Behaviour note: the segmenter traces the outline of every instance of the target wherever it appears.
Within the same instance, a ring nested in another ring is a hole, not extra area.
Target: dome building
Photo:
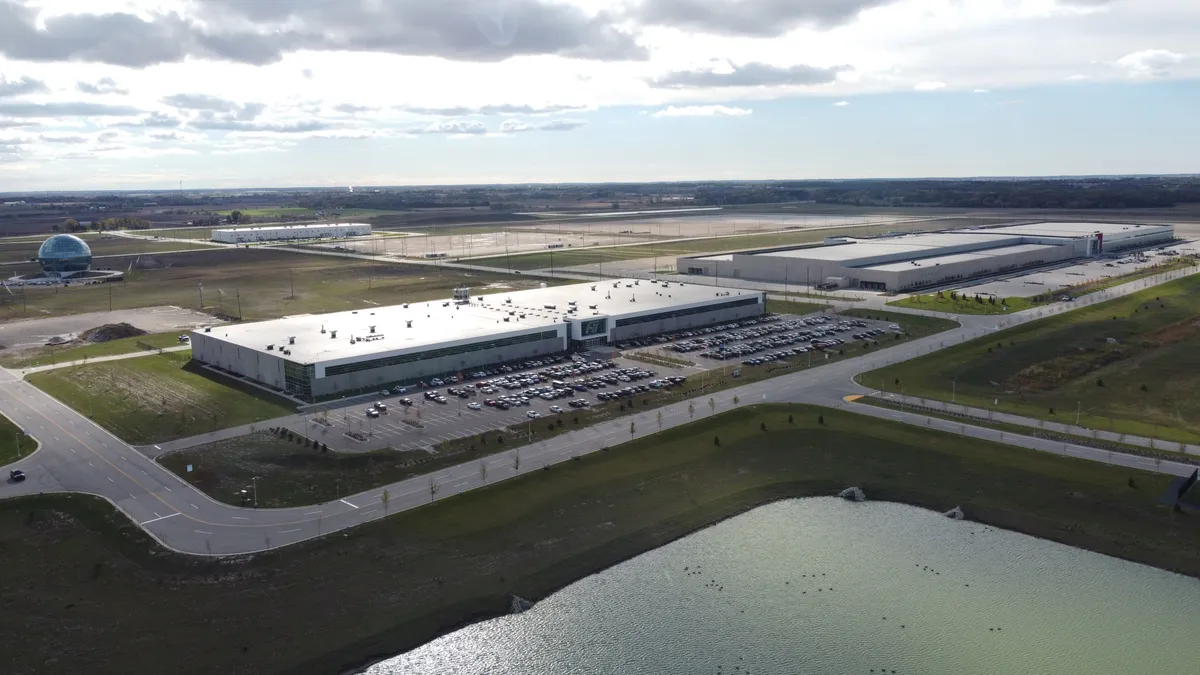
[[[59,234],[51,237],[42,244],[38,252],[38,260],[46,277],[68,278],[88,272],[92,261],[92,253],[88,245],[81,238],[68,234]]]

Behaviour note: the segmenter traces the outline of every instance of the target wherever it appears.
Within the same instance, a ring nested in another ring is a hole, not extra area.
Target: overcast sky
[[[0,190],[186,188],[476,183],[1200,172],[1200,0],[0,0]]]

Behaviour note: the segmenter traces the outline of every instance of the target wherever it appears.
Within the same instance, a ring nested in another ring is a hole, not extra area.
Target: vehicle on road
[[[190,338],[187,334],[182,334],[178,336],[178,342],[183,343],[188,343],[190,342]]]
[[[9,480],[12,482],[22,482],[27,478],[23,470],[11,470]]]
[[[390,391],[386,389],[379,391],[379,395],[385,396],[390,395]]]
[[[402,394],[407,394],[407,387],[398,386],[393,388],[392,393],[397,395]]]
[[[472,402],[468,403],[467,407],[472,410],[482,410],[482,405],[478,402]]]

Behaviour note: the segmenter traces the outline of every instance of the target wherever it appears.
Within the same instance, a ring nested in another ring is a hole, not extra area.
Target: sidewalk
[[[13,372],[18,373],[23,377],[28,374],[67,367],[134,358],[156,355],[162,352],[178,352],[191,349],[190,345],[180,345],[154,350],[143,350],[134,352],[70,361],[19,369],[9,369]]]
[[[951,414],[962,415],[982,421],[986,420],[1022,426],[1035,430],[1054,432],[1153,449],[1175,452],[1182,452],[1189,455],[1200,456],[1200,446],[1100,430],[1077,425],[1031,418],[1013,414],[949,403],[932,399],[925,399],[897,394],[885,393],[871,396],[899,402],[913,407],[915,412],[923,408],[931,410],[940,410]]]

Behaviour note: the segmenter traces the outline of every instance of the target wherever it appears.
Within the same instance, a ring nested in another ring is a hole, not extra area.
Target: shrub
[[[720,446],[720,443],[719,436],[714,436],[714,440],[713,441],[715,446]]]
[[[788,419],[788,423],[790,424],[794,424],[793,416],[790,414],[789,413]]]
[[[1097,378],[1096,381],[1096,386],[1101,387],[1105,386],[1104,385],[1102,378]]]
[[[760,425],[760,429],[765,432],[767,431],[767,427],[764,421]]]
[[[1147,385],[1143,383],[1142,385],[1141,383],[1140,389],[1143,393],[1148,391],[1148,389]]]
[[[824,425],[825,423],[823,415],[819,415],[818,420],[818,424],[820,425]]]

